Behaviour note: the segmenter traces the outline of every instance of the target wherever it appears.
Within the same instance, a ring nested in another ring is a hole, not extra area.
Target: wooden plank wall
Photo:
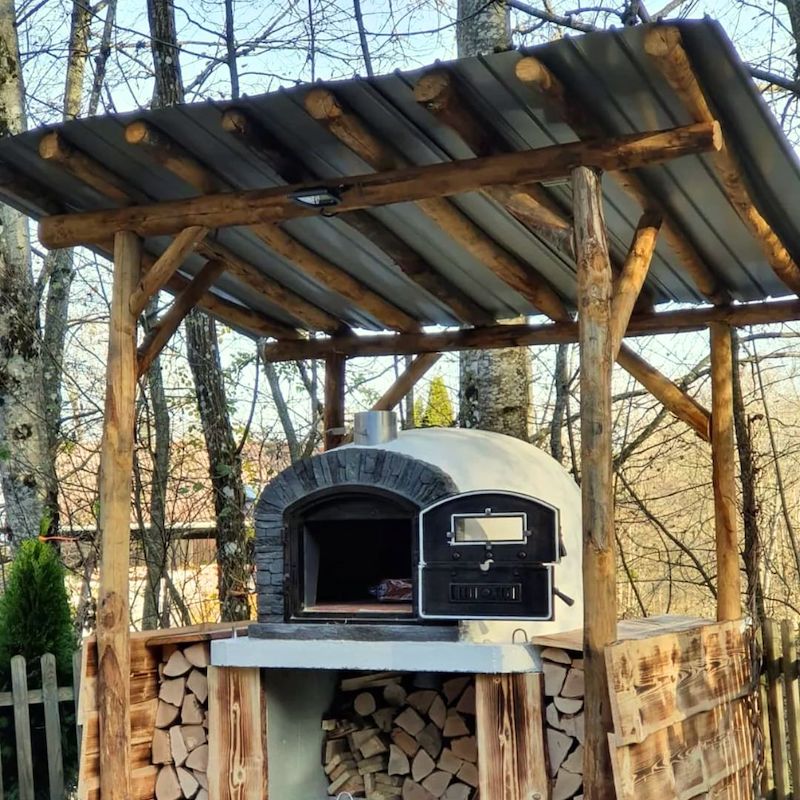
[[[758,720],[752,699],[753,681],[749,631],[741,621],[730,621],[641,639],[615,643],[606,650],[614,730],[609,739],[618,800],[653,797],[687,800],[694,798],[752,798],[754,776],[754,726]]]
[[[261,686],[260,670],[256,668],[208,667],[209,760],[208,765],[209,800],[262,800],[267,783],[265,702]]]
[[[131,800],[152,800],[155,795],[155,783],[159,768],[151,764],[151,750],[159,688],[158,666],[161,659],[161,648],[166,645],[231,637],[233,629],[243,627],[248,623],[226,623],[222,624],[205,624],[181,628],[131,633],[130,645],[131,761]],[[97,704],[97,650],[95,637],[88,637],[83,643],[81,659],[81,679],[77,717],[82,733],[82,743],[79,766],[78,800],[99,800],[100,791],[99,772],[100,743]]]

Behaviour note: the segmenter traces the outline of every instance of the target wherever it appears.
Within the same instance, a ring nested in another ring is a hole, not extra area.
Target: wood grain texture
[[[712,452],[712,474],[716,539],[717,589],[717,620],[738,619],[742,615],[741,600],[741,584],[738,523],[736,466],[738,462],[734,436],[733,405],[733,370],[732,335],[730,325],[716,322],[710,324],[712,403],[711,434]]]
[[[476,349],[573,343],[578,340],[578,325],[572,322],[559,322],[540,325],[515,324],[511,325],[495,325],[479,328],[397,335],[389,337],[385,335],[349,335],[269,343],[262,347],[262,355],[267,361],[275,362],[311,358],[324,358],[334,351],[349,356],[405,355],[421,353],[448,352]],[[633,337],[704,329],[710,321],[722,321],[735,325],[747,325],[800,320],[800,300],[794,299],[732,306],[701,307],[668,312],[637,314],[631,317],[626,336]]]
[[[102,545],[97,609],[98,697],[100,740],[100,787],[103,800],[128,800],[130,793],[130,717],[129,698],[130,676],[128,596],[129,592],[130,536],[130,501],[136,391],[136,319],[130,312],[131,295],[138,282],[142,250],[139,238],[128,231],[115,235],[113,280],[106,373],[106,391],[99,487],[100,512],[99,527]]]
[[[266,723],[260,669],[212,667],[208,668],[209,757],[208,768],[209,800],[263,800],[266,796],[267,779],[266,764]]]
[[[728,302],[730,298],[711,268],[683,230],[679,222],[649,189],[644,181],[636,174],[628,172],[611,176],[634,201],[639,204],[642,210],[656,213],[664,219],[662,228],[665,240],[678,257],[700,292],[714,303]],[[588,107],[577,99],[543,63],[530,55],[518,60],[515,70],[518,79],[526,85],[536,87],[554,110],[566,121],[581,139],[594,139],[606,134],[599,120],[589,116]]]
[[[595,141],[571,143],[521,152],[505,153],[491,156],[321,181],[312,186],[304,184],[266,189],[238,191],[130,207],[45,217],[39,222],[39,239],[47,248],[55,248],[107,241],[117,230],[130,230],[142,236],[174,234],[187,227],[197,225],[211,228],[277,222],[316,215],[319,211],[300,206],[289,197],[295,192],[324,186],[342,195],[336,213],[385,205],[444,197],[477,190],[492,185],[540,182],[562,178],[579,166],[608,170],[633,169],[715,149],[719,146],[719,125],[712,121],[653,133],[637,134]]]
[[[14,703],[13,707],[14,727],[16,747],[18,790],[20,800],[34,800],[33,756],[31,746],[31,734],[26,662],[24,657],[18,655],[11,658],[11,670],[12,690]]]
[[[342,443],[344,436],[345,414],[346,359],[342,356],[335,354],[328,357],[325,362],[324,395],[323,415],[324,419],[324,449],[329,450]]]
[[[728,147],[723,135],[720,146],[711,157],[711,161],[720,180],[720,185],[737,214],[761,247],[764,254],[777,276],[795,292],[800,292],[800,269],[794,261],[781,240],[755,205],[748,189],[744,174],[733,150]],[[654,26],[648,30],[645,36],[645,49],[693,118],[699,121],[708,121],[714,118],[703,90],[695,74],[688,56],[683,46],[680,31],[674,26]]]
[[[541,674],[517,674],[513,675],[477,675],[475,689],[479,784],[481,796],[495,800],[516,800],[534,798],[545,800],[550,797],[550,790],[544,734]]]
[[[602,205],[602,193],[599,176],[591,169],[580,167],[572,172],[576,257],[580,355],[581,424],[581,474],[583,549],[585,700],[584,786],[586,800],[606,800],[614,790],[606,735],[611,729],[611,714],[604,657],[605,647],[616,639],[616,577],[614,525],[614,497],[612,477],[611,360],[610,312],[611,308],[612,275]]]
[[[797,641],[799,632],[797,623],[784,620],[781,625],[781,637],[783,649],[783,664],[784,687],[786,702],[786,714],[788,734],[789,759],[791,767],[791,773],[794,777],[793,800],[800,800],[800,661],[798,661]]]
[[[764,656],[767,678],[767,709],[770,732],[772,764],[774,781],[777,798],[783,799],[789,795],[791,782],[790,771],[790,761],[787,749],[787,726],[784,712],[785,690],[783,671],[785,663],[780,630],[776,622],[772,620],[763,620]]]
[[[618,641],[606,648],[606,663],[609,677],[616,746],[640,743],[653,733],[686,720],[692,716],[742,697],[752,689],[752,679],[749,648],[751,633],[740,620],[699,626],[686,630],[651,634],[647,638]]]
[[[611,746],[617,796],[617,800],[641,800],[645,798],[662,798],[672,800],[689,800],[693,798],[716,798],[730,800],[749,800],[753,797],[752,782],[753,741],[748,701],[743,698],[696,715],[651,734],[643,742],[620,747]]]
[[[59,702],[56,662],[55,656],[50,652],[41,657],[42,687],[45,722],[49,792],[51,800],[63,800],[64,794],[64,779]]]
[[[615,284],[611,309],[611,344],[612,358],[616,360],[635,305],[644,284],[654,254],[661,222],[660,217],[646,212],[640,219],[621,272]]]

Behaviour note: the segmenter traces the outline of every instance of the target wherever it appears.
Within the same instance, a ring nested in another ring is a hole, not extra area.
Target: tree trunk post
[[[97,620],[100,795],[104,800],[126,800],[130,797],[129,612],[130,513],[136,386],[136,319],[130,310],[130,298],[138,280],[142,249],[140,238],[129,232],[120,232],[115,235],[113,288],[110,313],[104,425],[101,452],[99,525],[102,544]]]
[[[610,320],[612,277],[602,206],[602,194],[599,175],[591,169],[579,167],[572,174],[579,325],[581,412],[581,481],[584,549],[583,553],[585,694],[586,734],[584,757],[584,789],[586,800],[608,800],[615,796],[607,737],[611,729],[611,714],[604,652],[606,645],[616,639],[616,593],[613,483],[612,479],[611,400],[611,378],[612,370]]]
[[[741,596],[736,498],[735,453],[733,410],[733,361],[731,329],[729,325],[715,322],[710,325],[712,392],[712,465],[716,542],[717,578],[717,617],[719,621],[741,618]]]
[[[329,450],[338,446],[344,438],[345,379],[346,359],[342,354],[332,354],[326,358],[324,389],[324,449]]]

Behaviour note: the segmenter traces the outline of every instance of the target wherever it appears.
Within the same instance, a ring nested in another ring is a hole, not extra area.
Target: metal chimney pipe
[[[394,411],[374,411],[356,412],[354,418],[353,443],[358,446],[376,446],[396,439],[398,435],[398,427],[397,416]]]

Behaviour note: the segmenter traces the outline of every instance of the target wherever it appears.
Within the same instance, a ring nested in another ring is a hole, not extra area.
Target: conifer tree
[[[431,382],[429,389],[427,401],[421,423],[422,427],[451,427],[454,423],[454,413],[451,399],[442,375],[437,375]]]

